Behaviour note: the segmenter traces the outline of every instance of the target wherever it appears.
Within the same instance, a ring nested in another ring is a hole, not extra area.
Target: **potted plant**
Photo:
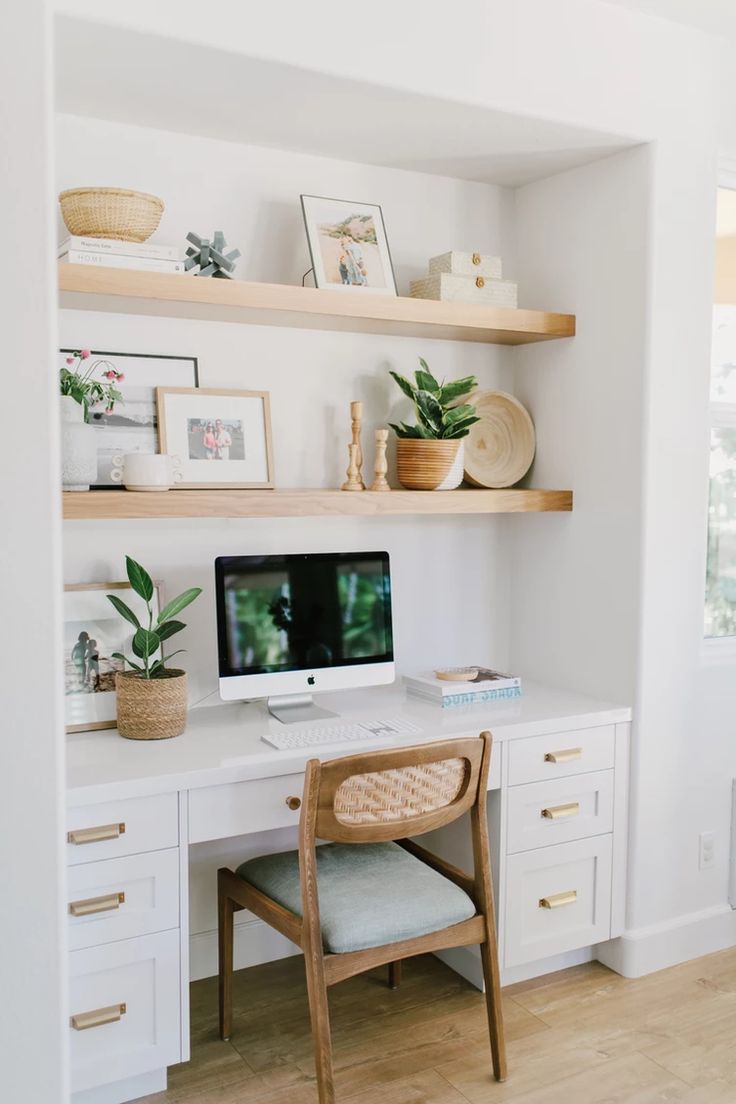
[[[69,353],[59,374],[61,401],[62,435],[62,484],[65,491],[86,491],[97,478],[97,446],[93,427],[87,423],[90,408],[104,403],[105,414],[112,414],[116,402],[122,401],[122,396],[116,385],[125,378],[109,361],[97,360],[86,366],[91,356],[89,348]]]
[[[115,681],[117,700],[117,727],[121,736],[131,739],[162,739],[180,735],[185,730],[187,711],[187,677],[183,670],[165,666],[182,649],[165,656],[162,644],[186,627],[184,623],[176,619],[176,615],[199,596],[202,588],[192,587],[173,599],[154,617],[153,605],[154,585],[150,576],[140,564],[126,555],[127,576],[133,590],[146,603],[148,625],[142,625],[136,614],[119,597],[109,594],[107,598],[119,614],[135,628],[131,646],[135,661],[117,652],[112,655],[133,669],[116,673]]]
[[[390,423],[397,436],[397,464],[399,481],[405,488],[420,490],[450,490],[459,486],[463,478],[463,440],[473,424],[480,420],[471,404],[462,402],[477,386],[476,377],[470,376],[449,382],[438,382],[431,373],[425,360],[420,357],[420,369],[415,371],[415,384],[391,369],[390,374],[402,391],[414,403],[417,419],[416,425]]]

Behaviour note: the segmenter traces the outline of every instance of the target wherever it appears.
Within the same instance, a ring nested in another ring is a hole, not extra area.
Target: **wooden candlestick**
[[[351,413],[352,444],[356,445],[356,457],[357,479],[360,484],[360,489],[365,489],[365,484],[362,477],[363,454],[360,437],[361,433],[363,406],[361,401],[352,401],[350,405]]]
[[[348,479],[341,487],[342,491],[365,491],[364,483],[359,478],[359,471],[357,465],[357,447],[353,442],[347,446],[349,454],[349,464],[346,472]]]
[[[388,429],[375,429],[375,438],[374,480],[370,487],[370,491],[390,491],[391,489],[387,482],[386,475],[388,468],[386,453],[388,437]]]

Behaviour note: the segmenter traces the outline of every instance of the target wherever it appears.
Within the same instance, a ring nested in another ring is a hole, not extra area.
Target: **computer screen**
[[[389,558],[386,552],[365,552],[223,557],[216,559],[216,589],[220,678],[355,666],[393,662]]]

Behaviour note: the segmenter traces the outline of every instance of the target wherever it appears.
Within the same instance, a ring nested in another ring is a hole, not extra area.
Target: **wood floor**
[[[402,988],[391,993],[382,970],[353,979],[330,990],[337,1091],[340,1104],[488,1104],[499,1101],[517,1104],[736,1104],[736,950],[730,950],[637,980],[626,980],[595,963],[504,989],[510,1079],[502,1085],[491,1081],[483,996],[431,956],[405,962]],[[216,978],[192,985],[192,1061],[170,1071],[168,1092],[145,1098],[148,1104],[317,1104],[301,957],[236,972],[234,1030],[229,1044],[217,1039]]]

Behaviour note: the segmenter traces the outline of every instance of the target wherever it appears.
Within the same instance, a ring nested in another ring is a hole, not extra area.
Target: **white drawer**
[[[68,877],[69,947],[74,950],[179,927],[179,849],[165,850],[77,865],[70,869]]]
[[[613,828],[613,812],[614,772],[610,770],[517,786],[508,790],[507,853],[515,853],[611,832]]]
[[[180,1061],[180,1011],[179,932],[171,931],[74,952],[70,956],[70,1035],[72,1090],[79,1091],[166,1067]],[[84,1026],[97,1019],[103,1021],[96,1026]]]
[[[612,768],[614,763],[615,725],[569,731],[508,742],[509,764],[508,784],[512,786]]]
[[[612,836],[608,835],[563,844],[508,856],[507,865],[504,965],[511,967],[603,941],[610,937],[611,873]]]
[[[189,838],[191,843],[242,835],[253,832],[298,825],[300,813],[299,807],[292,809],[287,804],[287,798],[294,797],[301,801],[304,783],[304,773],[193,789],[189,793]]]
[[[86,806],[70,807],[67,811],[67,864],[73,865],[144,852],[148,852],[178,846],[178,797],[176,792]]]

